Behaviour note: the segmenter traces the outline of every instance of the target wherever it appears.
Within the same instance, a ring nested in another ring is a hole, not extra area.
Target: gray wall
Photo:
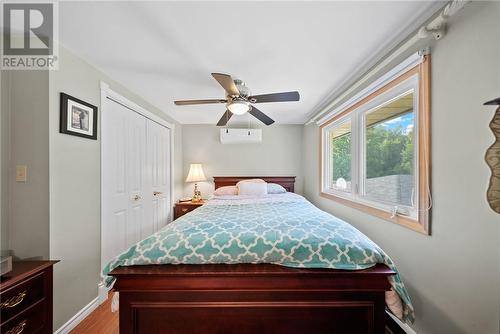
[[[432,211],[432,236],[426,236],[320,197],[318,167],[319,131],[316,125],[305,126],[303,147],[305,184],[304,194],[319,207],[353,224],[380,245],[396,262],[412,298],[416,311],[416,322],[412,327],[419,333],[430,333],[450,334],[469,333],[494,334],[499,333],[499,273],[500,216],[490,209],[485,198],[490,172],[484,160],[485,151],[492,143],[494,138],[488,127],[494,108],[481,106],[486,100],[498,97],[500,93],[500,22],[500,3],[472,3],[454,18],[449,27],[448,35],[436,44],[432,53],[432,183],[434,205]]]
[[[220,144],[220,127],[209,125],[183,125],[183,141],[184,181],[187,176],[190,163],[202,163],[204,171],[208,181],[199,183],[204,199],[212,194],[214,188],[212,176],[296,176],[296,193],[302,193],[303,180],[301,157],[303,125],[273,125],[262,128],[262,142],[257,144]],[[186,184],[184,190],[185,196],[192,196],[193,190],[193,184]]]
[[[106,81],[112,89],[148,110],[171,122],[174,122],[162,112],[78,57],[61,47],[59,70],[50,72],[50,258],[62,260],[55,266],[54,285],[54,328],[57,329],[97,296],[97,287],[100,277],[101,224],[100,217],[100,133],[96,141],[59,133],[59,93],[63,92],[100,107],[100,80]],[[175,173],[176,197],[180,196],[183,186],[180,182],[182,172],[181,127],[176,123],[175,135],[174,169]]]
[[[49,258],[49,150],[48,107],[49,104],[48,83],[49,77],[47,71],[2,71],[2,106],[1,115],[2,123],[2,229],[2,250],[11,249],[15,257],[23,259],[36,257]],[[27,165],[28,170],[26,183],[15,182],[15,165]]]

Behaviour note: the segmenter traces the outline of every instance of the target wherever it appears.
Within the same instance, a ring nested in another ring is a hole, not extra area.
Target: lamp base
[[[194,193],[192,198],[191,201],[195,203],[198,202],[200,202],[202,200],[201,193],[198,188],[197,183],[195,183],[194,189]]]

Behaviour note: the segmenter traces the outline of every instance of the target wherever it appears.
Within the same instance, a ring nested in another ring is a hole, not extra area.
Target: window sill
[[[320,194],[321,197],[333,200],[339,203],[356,209],[371,215],[382,219],[405,227],[425,235],[430,235],[427,222],[428,218],[428,214],[423,214],[419,221],[406,216],[398,215],[391,217],[391,213],[385,211],[374,207],[370,206],[354,201],[341,197],[337,196],[321,191]]]

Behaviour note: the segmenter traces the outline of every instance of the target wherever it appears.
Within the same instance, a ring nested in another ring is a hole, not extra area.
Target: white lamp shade
[[[186,179],[186,182],[194,182],[205,181],[206,179],[202,168],[202,164],[190,164],[190,169],[188,175]]]

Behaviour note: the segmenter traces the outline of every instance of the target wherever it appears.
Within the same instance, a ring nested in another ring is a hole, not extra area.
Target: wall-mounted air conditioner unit
[[[259,143],[262,141],[262,129],[220,129],[220,140],[222,144],[238,144]]]

